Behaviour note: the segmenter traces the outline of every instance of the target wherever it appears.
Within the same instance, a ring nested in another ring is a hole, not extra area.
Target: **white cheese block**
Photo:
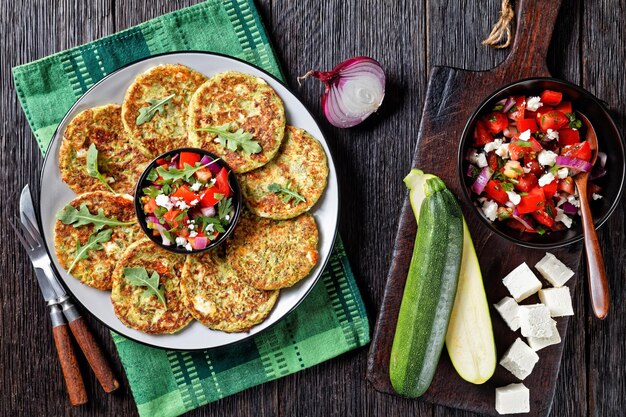
[[[532,371],[539,358],[536,352],[518,337],[511,346],[505,353],[500,362],[501,365],[519,379],[524,380]]]
[[[531,305],[524,305],[520,306],[519,315],[521,332],[524,337],[534,337],[545,338],[553,336],[554,320],[551,318],[549,309],[544,304],[535,304]]]
[[[562,287],[575,273],[559,260],[551,253],[547,253],[535,266],[542,276],[555,287]]]
[[[542,303],[549,309],[551,317],[555,317],[570,316],[574,315],[569,288],[566,286],[563,287],[542,289],[537,292]]]
[[[495,309],[499,312],[505,322],[512,331],[516,331],[520,328],[519,319],[519,306],[513,298],[506,296],[501,301],[494,305]]]
[[[556,321],[553,324],[553,333],[551,337],[544,338],[528,337],[527,340],[529,345],[534,351],[538,351],[548,346],[560,343],[561,339],[560,335],[556,326]]]
[[[500,388],[496,388],[495,399],[495,405],[496,411],[500,414],[505,414],[526,413],[530,412],[530,390],[521,383],[516,384],[511,384]]]
[[[512,271],[503,279],[503,283],[507,288],[515,300],[515,301],[519,302],[536,293],[542,287],[541,283],[525,262],[524,262]]]

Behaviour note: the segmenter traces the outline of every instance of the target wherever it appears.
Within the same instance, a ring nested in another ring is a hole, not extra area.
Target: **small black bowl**
[[[607,153],[607,175],[593,182],[602,187],[602,199],[590,202],[596,228],[602,226],[614,211],[619,203],[622,195],[626,173],[624,144],[623,139],[614,121],[603,104],[589,92],[574,84],[554,78],[533,78],[517,81],[502,88],[489,95],[474,112],[469,119],[463,131],[459,147],[458,160],[458,172],[465,198],[475,207],[480,218],[487,227],[499,235],[519,245],[534,248],[552,248],[564,246],[580,241],[584,236],[580,220],[569,229],[545,234],[525,233],[511,228],[501,222],[490,222],[474,204],[470,190],[472,179],[466,175],[468,166],[465,156],[471,145],[473,132],[477,118],[489,112],[496,102],[511,95],[538,95],[546,89],[562,92],[565,99],[572,101],[574,111],[580,111],[588,117],[597,134],[599,150]]]
[[[240,216],[241,211],[242,199],[241,190],[238,181],[231,168],[222,159],[215,155],[199,148],[178,148],[166,152],[158,156],[148,164],[141,176],[135,188],[134,205],[137,218],[140,225],[145,234],[156,244],[166,250],[177,253],[184,254],[192,254],[204,252],[213,248],[224,242],[233,231]],[[216,240],[210,242],[205,249],[188,251],[184,248],[176,246],[174,243],[170,246],[162,244],[160,236],[154,236],[151,229],[148,229],[145,215],[141,201],[141,197],[143,196],[142,189],[150,185],[150,181],[146,178],[151,170],[157,166],[157,160],[182,152],[193,152],[210,157],[220,166],[225,168],[229,171],[228,178],[233,193],[231,197],[234,210],[234,215],[224,233],[220,234]]]

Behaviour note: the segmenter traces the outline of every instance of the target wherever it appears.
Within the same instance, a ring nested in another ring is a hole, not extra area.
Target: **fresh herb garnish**
[[[83,247],[80,243],[80,241],[77,241],[75,258],[70,265],[67,271],[69,274],[73,268],[80,259],[87,259],[89,251],[94,250],[100,250],[103,248],[101,244],[107,242],[111,239],[112,231],[111,229],[109,229],[96,233],[95,231],[89,235],[88,240]]]
[[[188,180],[194,175],[194,173],[216,162],[219,159],[216,159],[206,164],[202,165],[200,163],[196,163],[193,167],[189,164],[185,164],[183,169],[158,167],[156,169],[157,174],[161,176],[165,181],[175,181],[183,179]]]
[[[573,113],[566,113],[566,117],[568,118],[569,122],[569,128],[580,129],[582,126],[582,122],[578,119],[576,117]]]
[[[83,203],[78,210],[72,206],[68,205],[57,213],[57,219],[67,225],[71,224],[75,227],[78,227],[90,224],[94,224],[94,231],[96,232],[100,230],[105,226],[115,227],[116,226],[126,226],[134,224],[134,221],[124,222],[118,220],[114,217],[109,218],[105,216],[102,207],[98,211],[98,215],[91,214],[85,202]]]
[[[151,169],[146,178],[149,181],[155,181],[158,179],[158,175],[155,169]]]
[[[296,189],[291,189],[291,181],[288,181],[284,187],[281,187],[278,183],[273,183],[268,186],[268,189],[270,192],[282,194],[282,203],[289,203],[293,199],[295,199],[295,203],[296,205],[301,202],[306,202],[306,199],[304,197],[297,193]]]
[[[509,110],[508,112],[511,113],[513,113],[517,111],[517,106],[515,105],[513,105]]]
[[[214,232],[216,231],[224,234],[225,230],[221,222],[218,218],[213,217],[201,216],[196,217],[196,222],[200,224],[200,230],[207,232]],[[213,225],[212,230],[207,230],[208,225]],[[209,239],[213,240],[212,235],[209,235]]]
[[[514,187],[512,183],[508,182],[503,182],[502,181],[501,186],[504,191],[511,192],[514,190]]]
[[[536,233],[540,235],[544,235],[546,233],[545,229],[541,226],[540,225],[535,228]]]
[[[521,196],[526,196],[529,194],[526,192],[519,192],[518,194]]]
[[[557,175],[558,171],[561,167],[560,166],[555,164],[550,168],[549,172],[553,174],[553,175]]]
[[[165,105],[168,104],[175,95],[175,94],[170,95],[161,99],[152,99],[150,98],[146,100],[150,105],[150,106],[139,108],[139,114],[136,119],[136,123],[138,126],[150,121],[155,116],[157,112],[162,115],[162,114],[165,109]]]
[[[532,147],[532,144],[528,141],[524,141],[520,140],[512,143],[517,146],[526,148],[527,147]]]
[[[472,165],[471,168],[471,174],[472,178],[477,178],[480,174],[481,170],[478,168]]]
[[[554,212],[553,214],[552,206],[547,204],[545,209],[547,213],[548,214],[552,217],[554,217]]]
[[[92,143],[89,148],[87,154],[86,163],[86,167],[88,175],[102,182],[111,192],[116,193],[109,184],[99,171],[98,166],[98,151],[94,143]]]
[[[160,194],[162,193],[162,191],[156,187],[152,186],[148,186],[148,187],[143,188],[142,191],[144,194],[150,197],[155,198]]]
[[[167,308],[164,293],[164,287],[159,284],[160,278],[159,274],[155,271],[149,276],[145,268],[141,267],[125,267],[123,270],[123,274],[126,279],[131,285],[143,287],[147,287],[141,296],[143,298],[155,295],[160,303]]]
[[[230,130],[232,125],[226,124],[219,127],[207,127],[195,129],[197,131],[203,131],[217,135],[217,142],[221,144],[232,151],[236,151],[240,148],[247,155],[256,154],[262,151],[262,148],[257,141],[253,140],[253,135],[248,132],[244,132],[241,128],[232,133]]]
[[[227,224],[230,222],[230,213],[232,209],[232,198],[225,198],[220,200],[218,204],[218,218],[222,224]],[[228,218],[225,217],[229,216]]]
[[[494,106],[492,111],[502,111],[504,107],[504,105],[503,104],[499,104]]]
[[[506,177],[502,174],[504,173],[499,172],[495,172],[492,176],[493,179],[502,181],[506,180]]]

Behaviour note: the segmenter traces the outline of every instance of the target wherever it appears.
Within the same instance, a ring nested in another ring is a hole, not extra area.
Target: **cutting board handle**
[[[541,76],[550,76],[546,63],[547,54],[555,24],[562,0],[518,0],[516,14],[517,18],[516,25],[516,31],[511,52],[507,59],[499,66],[507,73],[517,79]]]

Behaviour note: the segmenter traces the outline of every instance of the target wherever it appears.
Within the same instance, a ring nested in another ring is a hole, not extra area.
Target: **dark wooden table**
[[[439,64],[471,69],[489,69],[503,60],[508,52],[489,49],[480,44],[499,15],[500,0],[468,1],[423,0],[419,1],[368,0],[282,1],[261,0],[258,5],[290,85],[313,112],[329,136],[342,190],[340,230],[373,325],[381,299],[404,191],[402,179],[410,168],[430,67]],[[0,7],[1,163],[0,201],[3,207],[27,183],[36,184],[42,159],[17,100],[9,68],[102,37],[197,1],[142,1],[128,0],[54,1],[36,0],[4,4]],[[0,216],[0,414],[8,416],[136,416],[136,409],[126,382],[116,395],[106,396],[85,368],[90,402],[87,406],[70,410],[51,338],[50,323],[25,254],[18,245],[4,216]],[[612,289],[612,312],[603,323],[593,319],[581,278],[574,292],[576,315],[570,323],[552,416],[624,416],[626,408],[626,307],[624,303],[626,268],[625,206],[624,202],[599,234]],[[316,367],[246,391],[189,413],[194,416],[375,416],[461,416],[470,414],[376,393],[365,380],[366,347]],[[549,67],[553,75],[579,84],[608,103],[621,129],[625,127],[626,77],[626,26],[622,23],[626,1],[564,1],[550,49]],[[388,74],[387,96],[379,116],[360,127],[347,130],[333,129],[321,115],[319,95],[323,88],[312,81],[297,89],[296,77],[311,69],[328,69],[345,58],[362,54],[371,56],[381,61]],[[108,331],[90,318],[92,325],[122,373]]]

